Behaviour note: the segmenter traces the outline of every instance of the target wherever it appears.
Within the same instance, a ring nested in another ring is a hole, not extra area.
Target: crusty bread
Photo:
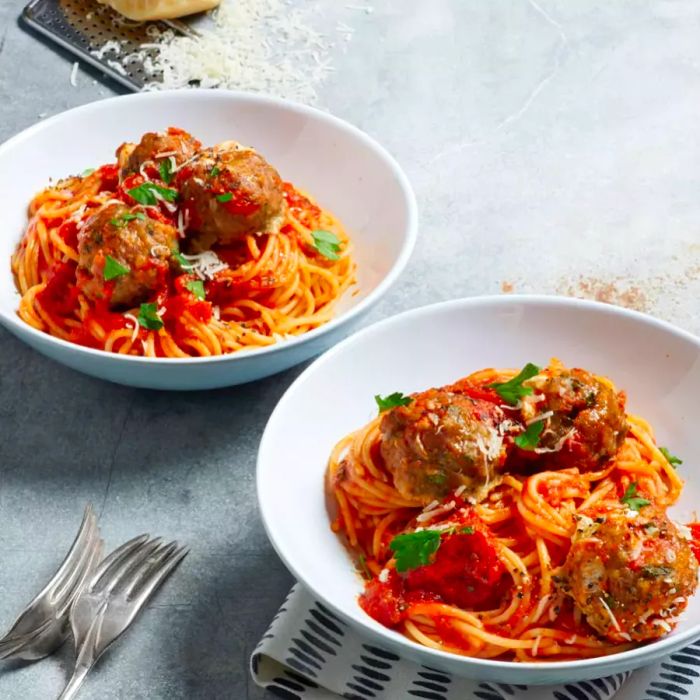
[[[143,21],[175,18],[212,9],[220,4],[221,0],[97,0],[102,3],[110,6],[115,10],[129,19]]]

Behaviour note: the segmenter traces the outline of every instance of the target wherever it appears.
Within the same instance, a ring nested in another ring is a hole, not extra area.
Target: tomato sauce
[[[73,261],[54,265],[49,274],[46,287],[38,293],[36,299],[49,314],[58,317],[66,317],[72,314],[77,305],[78,293],[75,282],[76,278],[76,265]]]
[[[700,523],[692,523],[688,525],[688,526],[692,534],[692,538],[691,547],[697,559],[700,561]]]

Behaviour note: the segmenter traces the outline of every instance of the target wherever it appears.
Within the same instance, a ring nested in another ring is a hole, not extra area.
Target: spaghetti
[[[667,521],[665,509],[677,501],[683,483],[669,459],[669,454],[657,447],[650,425],[638,416],[619,414],[627,422],[610,457],[596,463],[562,463],[565,453],[578,460],[581,446],[567,443],[593,441],[609,430],[616,419],[600,411],[597,438],[590,433],[578,418],[560,428],[568,439],[548,436],[554,447],[545,447],[548,431],[556,432],[561,413],[567,409],[565,390],[579,391],[574,383],[582,379],[582,393],[595,386],[601,399],[623,399],[609,381],[583,372],[577,379],[558,363],[520,382],[520,397],[501,389],[514,382],[516,371],[484,369],[445,389],[394,398],[394,405],[358,431],[342,439],[332,452],[326,477],[335,507],[332,529],[344,538],[367,582],[359,603],[369,615],[419,644],[457,654],[514,661],[571,660],[620,652],[670,630],[697,583],[697,562],[684,538],[691,537],[687,529]],[[459,398],[466,395],[483,422],[488,415],[479,407],[485,400],[504,410],[498,421],[495,443],[480,446],[495,457],[495,476],[479,490],[467,478],[457,488],[434,477],[454,457],[447,452],[457,444],[464,450],[471,428],[464,413],[458,414]],[[416,436],[418,458],[398,460],[390,442],[400,434],[404,446]],[[615,587],[627,570],[634,577],[630,601]],[[428,485],[426,494],[407,487],[400,470],[412,470],[414,482]],[[538,449],[523,438],[530,427],[540,423]],[[462,429],[459,440],[449,441],[455,415]],[[622,525],[608,542],[606,529]],[[632,553],[616,569],[615,557]],[[401,412],[409,427],[390,414]],[[416,482],[418,470],[429,480]],[[558,391],[549,394],[554,376]],[[436,438],[442,450],[436,459]]]
[[[354,282],[355,269],[350,242],[340,222],[292,185],[273,182],[279,210],[274,231],[256,230],[241,230],[255,211],[263,211],[267,202],[253,199],[245,187],[257,173],[239,175],[232,165],[229,178],[239,177],[233,185],[223,180],[227,154],[211,149],[200,157],[217,157],[204,202],[182,197],[190,181],[201,181],[195,170],[199,153],[185,163],[177,163],[172,151],[148,154],[133,173],[110,163],[82,176],[71,177],[41,191],[29,204],[29,224],[12,258],[12,270],[21,299],[17,313],[26,323],[57,338],[114,353],[160,357],[210,356],[263,347],[317,328],[331,319],[337,302]],[[215,240],[204,250],[196,246],[198,233],[197,208],[206,205],[220,217],[211,224]],[[236,235],[227,235],[226,225],[236,226]],[[166,138],[183,133],[172,129]]]

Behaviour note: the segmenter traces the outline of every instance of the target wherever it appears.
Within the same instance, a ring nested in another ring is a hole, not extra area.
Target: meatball
[[[87,220],[78,235],[78,280],[82,292],[91,300],[107,300],[111,309],[131,308],[149,299],[163,282],[163,276],[167,272],[172,251],[177,245],[177,230],[169,225],[149,218],[144,211],[114,202],[103,206]],[[105,274],[112,279],[105,280]],[[109,264],[109,270],[104,269]]]
[[[156,163],[165,159],[173,158],[176,166],[180,166],[192,158],[201,147],[201,143],[187,132],[172,127],[163,133],[147,132],[138,144],[126,143],[119,147],[116,153],[118,161],[121,182],[130,175],[138,173],[143,165],[149,162]]]
[[[190,237],[193,248],[200,250],[209,249],[213,243],[230,244],[250,233],[277,233],[282,223],[286,207],[282,180],[276,170],[261,156],[253,150],[245,148],[234,142],[225,142],[213,148],[203,150],[193,163],[178,173],[178,183],[182,200],[189,216],[189,226],[193,232]]]
[[[431,389],[413,396],[410,404],[393,408],[384,415],[381,421],[381,454],[388,469],[393,475],[396,488],[405,497],[418,500],[424,504],[442,498],[455,488],[464,486],[466,495],[477,499],[484,493],[504,458],[503,437],[497,429],[504,417],[502,410],[493,403],[439,389]]]
[[[570,596],[595,631],[614,642],[651,640],[670,630],[675,618],[686,606],[697,585],[698,563],[692,551],[690,542],[682,535],[678,527],[662,512],[649,505],[638,514],[623,507],[588,517],[582,514],[566,561],[555,579],[563,592]]]
[[[548,369],[530,381],[534,386],[534,395],[539,400],[529,407],[530,413],[545,415],[550,412],[539,440],[538,449],[549,467],[577,467],[582,471],[593,470],[615,455],[623,443],[628,431],[625,413],[625,398],[623,393],[618,392],[585,370],[560,368],[555,366]],[[524,419],[533,418],[528,413],[528,407],[523,408]]]

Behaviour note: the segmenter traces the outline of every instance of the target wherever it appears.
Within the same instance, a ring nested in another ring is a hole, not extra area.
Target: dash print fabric
[[[700,641],[648,668],[595,680],[554,686],[531,686],[479,682],[460,679],[433,668],[413,664],[361,637],[324,606],[297,584],[290,592],[251,657],[251,671],[256,684],[267,688],[272,695],[289,700],[336,700],[340,697],[356,700],[392,700],[405,698],[409,700],[615,700],[700,700]]]

